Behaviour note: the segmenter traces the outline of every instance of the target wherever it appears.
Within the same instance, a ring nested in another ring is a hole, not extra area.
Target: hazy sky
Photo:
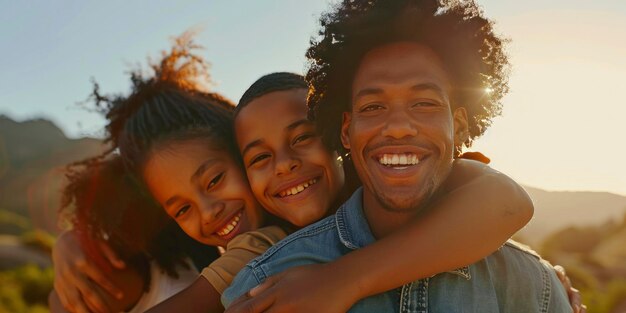
[[[319,14],[329,8],[329,0],[298,0],[98,1],[18,1],[0,0],[0,112],[18,120],[40,117],[52,119],[71,137],[102,135],[103,118],[79,108],[76,104],[87,97],[90,91],[90,78],[94,77],[105,91],[128,91],[129,82],[125,73],[131,65],[144,62],[147,55],[155,57],[170,44],[168,39],[190,28],[203,29],[196,41],[206,47],[204,54],[212,64],[211,73],[215,82],[213,89],[236,101],[247,86],[263,74],[276,71],[304,72],[305,63],[304,53],[310,37],[316,33]],[[626,0],[583,1],[507,0],[479,0],[487,15],[497,21],[497,30],[512,39],[509,49],[514,67],[511,78],[511,92],[504,100],[504,113],[474,146],[493,159],[492,165],[522,183],[550,190],[584,190],[607,191],[626,195],[626,163],[620,159],[626,154],[626,86]]]

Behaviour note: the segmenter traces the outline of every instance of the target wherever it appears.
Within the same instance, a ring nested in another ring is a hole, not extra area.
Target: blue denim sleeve
[[[542,265],[546,267],[548,271],[550,280],[551,290],[550,300],[547,312],[572,312],[573,310],[569,301],[569,298],[566,291],[557,276],[552,265],[546,261],[542,261]]]
[[[260,284],[260,282],[250,267],[246,266],[237,274],[235,278],[231,284],[224,292],[221,297],[221,301],[224,307],[224,308],[228,308],[234,301],[251,289],[256,286]]]

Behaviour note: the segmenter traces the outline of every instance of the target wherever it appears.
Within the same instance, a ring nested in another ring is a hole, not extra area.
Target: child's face
[[[344,174],[336,154],[330,152],[325,148],[312,123],[307,120],[306,88],[268,93],[254,100],[241,110],[235,121],[236,136],[253,193],[266,210],[275,215],[284,219],[297,226],[304,226],[323,218],[331,208],[333,201],[344,184]]]
[[[156,150],[150,154],[143,171],[144,180],[153,196],[188,235],[202,243],[214,246],[225,246],[229,240],[239,234],[258,228],[262,222],[262,213],[261,208],[251,192],[242,170],[231,155],[224,149],[219,149],[207,144],[207,140],[193,139],[169,144]]]

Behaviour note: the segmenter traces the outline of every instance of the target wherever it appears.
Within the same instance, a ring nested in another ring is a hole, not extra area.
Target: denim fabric
[[[512,242],[508,242],[497,251],[484,259],[467,267],[444,273],[410,283],[394,290],[361,300],[352,307],[350,312],[547,312],[572,312],[571,308],[565,292],[550,265],[532,252]],[[335,214],[303,229],[289,236],[249,263],[236,277],[231,286],[222,294],[222,301],[226,308],[240,296],[269,277],[291,267],[308,264],[330,262],[355,249],[363,247],[375,241],[362,210],[362,189],[359,189]]]

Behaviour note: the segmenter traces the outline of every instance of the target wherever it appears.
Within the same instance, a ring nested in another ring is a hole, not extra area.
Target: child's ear
[[[341,135],[341,141],[342,145],[346,150],[350,150],[349,132],[349,128],[351,121],[351,113],[349,112],[343,112],[342,118]]]
[[[458,155],[462,149],[463,145],[468,141],[470,136],[466,109],[463,107],[459,107],[454,110],[453,114],[454,132],[454,144],[455,150],[459,152]]]

